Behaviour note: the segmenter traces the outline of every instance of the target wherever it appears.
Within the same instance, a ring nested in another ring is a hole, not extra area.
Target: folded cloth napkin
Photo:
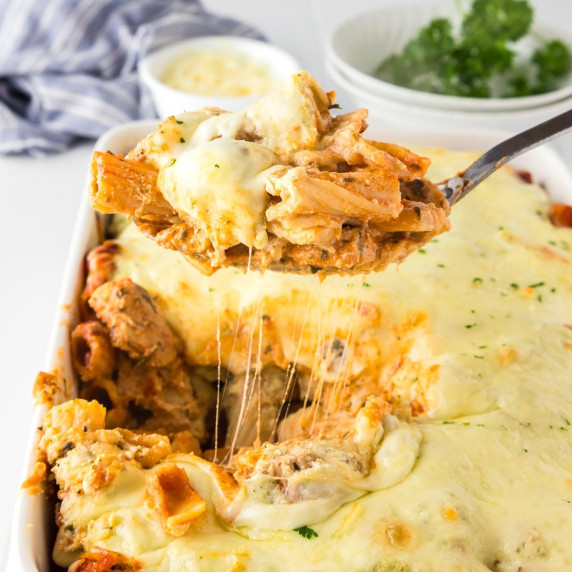
[[[150,101],[138,82],[136,68],[139,61],[147,52],[176,41],[195,36],[214,35],[234,35],[263,38],[256,30],[237,21],[207,13],[198,0],[51,0],[45,3],[34,0],[4,0],[0,5],[0,153],[27,153],[31,155],[42,155],[63,150],[80,138],[96,138],[109,128],[130,120],[155,116]]]

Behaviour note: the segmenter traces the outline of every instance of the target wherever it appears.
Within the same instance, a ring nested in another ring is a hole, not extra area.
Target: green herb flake
[[[371,284],[366,282],[365,281],[362,285],[362,287],[366,288],[370,288],[371,286]]]
[[[485,356],[479,355],[475,355],[477,354],[473,355],[474,358],[479,359],[484,359]]]
[[[537,282],[539,283],[532,284],[527,287],[531,288],[537,288],[545,285],[545,282]]]
[[[178,120],[177,119],[175,120],[177,124],[182,125],[180,124],[184,124],[184,121]]]
[[[443,421],[442,424],[445,425],[451,424],[455,424],[455,422],[453,421]]]
[[[426,250],[424,249],[418,249],[418,252],[421,254],[425,254],[426,252]]]
[[[473,277],[472,283],[476,285],[477,284],[481,284],[483,283],[483,279],[479,277],[475,277],[474,279]]]
[[[319,536],[317,532],[311,528],[305,525],[294,529],[294,531],[298,532],[300,535],[307,539],[312,539],[313,537],[317,537]]]
[[[214,164],[214,168],[220,168],[220,165],[216,163]]]
[[[571,500],[566,499],[562,499],[563,501],[569,504],[572,502]]]
[[[523,447],[523,451],[526,453],[528,453],[528,449],[524,448]]]
[[[478,424],[475,426],[480,427],[485,427],[485,425],[483,424]]]
[[[517,288],[518,290],[519,286],[517,283],[511,283],[510,286],[511,288],[516,290]]]
[[[439,268],[445,268],[445,265],[441,263],[438,263],[437,266]]]
[[[168,165],[166,166],[169,167],[173,166],[176,162],[176,158],[172,158]]]
[[[180,139],[180,143],[185,143],[186,141],[182,136]]]
[[[471,324],[466,324],[465,327],[466,329],[470,329],[475,327],[478,325],[475,323]]]

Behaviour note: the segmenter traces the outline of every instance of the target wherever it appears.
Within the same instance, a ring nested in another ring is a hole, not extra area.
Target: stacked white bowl
[[[381,62],[391,55],[400,53],[408,41],[416,37],[421,28],[437,17],[445,17],[453,20],[460,17],[454,3],[445,1],[435,4],[425,2],[414,5],[391,6],[362,14],[344,22],[333,31],[326,44],[326,66],[333,80],[351,96],[356,107],[367,107],[371,115],[398,127],[456,130],[473,129],[490,129],[508,131],[519,131],[541,122],[572,108],[572,72],[563,82],[559,89],[542,95],[506,98],[482,98],[460,97],[427,93],[398,86],[375,77],[374,73]],[[534,33],[546,39],[558,38],[565,41],[569,36],[568,28],[558,29],[535,23],[533,27]]]

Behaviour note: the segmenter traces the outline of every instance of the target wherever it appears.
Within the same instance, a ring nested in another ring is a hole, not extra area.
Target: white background
[[[72,232],[85,185],[92,144],[84,144],[66,153],[44,159],[33,159],[25,157],[0,157],[0,191],[3,206],[0,222],[0,431],[0,568],[4,569],[8,545],[13,506],[19,487],[26,443],[30,431],[33,406],[31,390],[37,372],[45,367],[46,355]],[[337,89],[324,68],[324,40],[337,23],[352,14],[384,5],[412,3],[412,0],[290,0],[283,2],[268,0],[202,0],[208,9],[243,20],[256,26],[274,43],[288,50],[301,62],[303,68],[315,75],[326,89]],[[570,28],[572,20],[572,2],[568,0],[533,0],[538,20]],[[557,147],[572,166],[572,136],[567,136]],[[345,94],[339,90],[339,100],[344,108]],[[571,44],[572,32],[568,31],[568,40]]]

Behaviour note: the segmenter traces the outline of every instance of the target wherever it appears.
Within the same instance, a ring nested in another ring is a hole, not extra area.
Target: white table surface
[[[0,250],[1,269],[0,292],[0,381],[2,388],[0,403],[0,448],[3,460],[0,474],[0,568],[11,571],[13,567],[6,564],[13,507],[20,483],[26,443],[30,429],[33,406],[31,390],[36,374],[44,367],[64,270],[77,211],[84,191],[92,143],[85,143],[65,153],[42,159],[16,156],[0,158],[0,193],[3,198]],[[384,5],[411,2],[411,0],[290,0],[278,3],[267,0],[204,0],[205,6],[212,11],[232,16],[255,25],[274,43],[288,50],[328,89],[337,89],[325,70],[323,45],[326,37],[336,24],[353,13]],[[539,20],[556,23],[572,21],[572,2],[568,0],[533,0]],[[572,136],[567,136],[555,146],[572,167]],[[337,88],[342,107],[347,96]]]

